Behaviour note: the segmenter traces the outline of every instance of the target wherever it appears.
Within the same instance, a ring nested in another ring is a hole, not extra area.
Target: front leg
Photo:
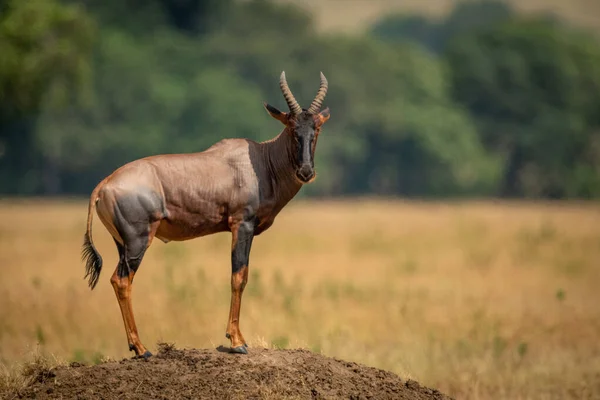
[[[231,351],[235,353],[240,353],[247,354],[247,346],[239,327],[239,319],[242,295],[248,279],[248,268],[250,251],[254,235],[255,221],[255,217],[245,217],[240,223],[231,223],[232,239],[232,265],[231,288],[231,302],[228,325],[226,333],[226,337],[231,340]]]

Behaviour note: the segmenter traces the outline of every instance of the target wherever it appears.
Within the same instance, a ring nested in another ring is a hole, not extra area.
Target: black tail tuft
[[[89,285],[91,289],[94,289],[99,279],[100,274],[102,267],[102,258],[96,249],[91,241],[87,231],[84,236],[84,241],[82,249],[82,259],[86,264],[86,273],[84,279],[89,276]]]

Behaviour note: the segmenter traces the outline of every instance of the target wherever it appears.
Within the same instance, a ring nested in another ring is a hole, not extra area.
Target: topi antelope
[[[272,225],[276,216],[305,183],[310,183],[316,176],[314,169],[314,154],[321,126],[331,117],[328,108],[320,111],[329,84],[321,72],[320,87],[308,110],[302,109],[294,97],[282,72],[280,79],[280,87],[290,112],[283,112],[264,102],[267,112],[286,126],[274,139],[259,143],[245,139],[224,139],[201,153],[157,155],[137,160],[124,165],[100,182],[91,194],[82,254],[90,287],[96,287],[102,267],[102,259],[92,242],[92,220],[94,210],[115,241],[119,255],[119,262],[110,280],[119,304],[130,349],[139,357],[147,358],[152,355],[140,341],[133,314],[131,302],[132,281],[154,236],[165,242],[186,240],[225,231],[232,232],[231,265],[231,303],[226,335],[231,340],[231,352],[247,354],[247,346],[239,326],[241,298],[248,279],[249,256],[253,239]]]

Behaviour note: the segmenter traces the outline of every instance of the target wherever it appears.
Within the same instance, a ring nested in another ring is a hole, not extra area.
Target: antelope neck
[[[295,176],[295,168],[293,152],[293,142],[292,133],[287,126],[279,135],[272,139],[261,143],[262,152],[269,176],[271,181],[277,189],[277,197],[289,201],[299,190],[303,185]]]

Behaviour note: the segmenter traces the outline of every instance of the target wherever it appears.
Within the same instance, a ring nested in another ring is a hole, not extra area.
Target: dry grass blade
[[[53,356],[45,354],[38,346],[27,358],[29,359],[22,363],[17,363],[10,367],[0,364],[0,398],[5,399],[15,399],[20,397],[20,393],[27,387],[35,382],[43,382],[54,377],[55,375],[54,371],[56,367],[66,364]]]
[[[296,200],[279,216],[272,229],[255,239],[240,323],[252,350],[304,347],[316,353],[358,362],[387,370],[462,399],[576,399],[600,397],[600,291],[596,290],[600,277],[600,206],[590,203],[542,203],[480,202],[430,203],[362,200],[305,202]],[[5,364],[19,361],[32,343],[40,342],[40,348],[69,361],[92,364],[111,358],[130,357],[119,309],[109,279],[118,258],[112,238],[98,223],[93,236],[106,264],[96,289],[91,292],[83,279],[84,267],[78,259],[87,208],[86,202],[0,202],[0,356]],[[153,243],[133,284],[133,304],[142,341],[149,344],[164,340],[186,347],[211,348],[230,345],[224,334],[230,299],[230,235],[220,234],[182,243]],[[23,378],[9,370],[2,373],[2,387],[19,388]],[[40,376],[35,367],[29,367],[30,376]]]

